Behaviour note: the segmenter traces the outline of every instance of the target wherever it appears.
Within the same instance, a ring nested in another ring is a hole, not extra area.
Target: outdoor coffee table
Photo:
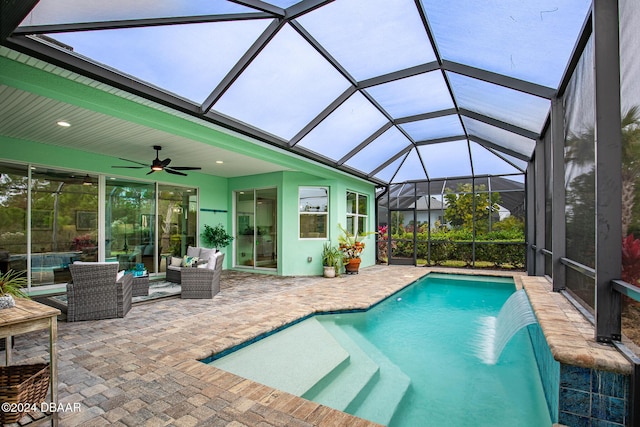
[[[132,297],[141,296],[147,296],[149,292],[149,276],[150,275],[146,274],[142,276],[133,276],[132,293]]]

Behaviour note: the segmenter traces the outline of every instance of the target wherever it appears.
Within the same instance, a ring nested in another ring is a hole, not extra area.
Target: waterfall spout
[[[511,338],[522,328],[537,321],[524,290],[519,290],[512,294],[507,300],[501,309],[497,317],[488,316],[480,320],[477,345],[475,346],[476,354],[485,364],[493,364],[497,363],[504,348]]]

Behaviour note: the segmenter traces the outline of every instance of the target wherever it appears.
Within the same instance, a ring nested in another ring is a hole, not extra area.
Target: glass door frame
[[[278,199],[279,193],[277,187],[273,187],[255,188],[233,191],[233,232],[234,236],[233,245],[233,262],[234,268],[240,268],[256,270],[260,270],[277,271],[279,267],[278,250]],[[259,193],[266,190],[275,192],[275,205],[273,223],[276,230],[269,230],[268,235],[272,239],[269,243],[272,250],[272,258],[275,262],[274,267],[265,267],[259,265],[258,256],[258,243],[266,244],[260,236],[265,235],[260,231],[261,226],[257,225],[258,219],[258,203]],[[242,227],[248,227],[252,229],[252,234],[240,234],[240,214],[238,204],[238,196],[249,192],[252,193],[252,212],[243,212],[243,221]],[[250,264],[241,262],[239,258],[246,258],[246,251],[239,252],[243,241],[248,241],[250,237],[251,243],[251,256],[246,260],[251,260]]]

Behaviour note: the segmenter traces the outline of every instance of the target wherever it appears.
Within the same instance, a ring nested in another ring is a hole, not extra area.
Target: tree
[[[640,106],[632,106],[623,116],[621,120],[622,140],[621,154],[622,160],[621,174],[622,212],[621,222],[622,226],[622,238],[626,237],[633,220],[637,179],[640,174]],[[570,134],[567,140],[567,151],[565,157],[566,162],[581,167],[593,167],[595,160],[595,136],[593,126],[580,134]]]
[[[455,193],[450,192],[444,196],[447,207],[444,215],[445,221],[455,228],[464,228],[472,230],[474,226],[474,216],[476,229],[487,229],[489,216],[495,212],[499,212],[500,193],[488,193],[485,185],[477,185],[473,193],[471,184],[459,184]]]

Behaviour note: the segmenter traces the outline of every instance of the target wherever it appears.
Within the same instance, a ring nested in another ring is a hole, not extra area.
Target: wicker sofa
[[[95,262],[79,263],[69,264],[72,279],[72,283],[67,283],[67,322],[87,320],[93,320],[115,318],[122,318],[130,311],[132,302],[132,287],[133,277],[130,273],[118,278],[118,263],[101,263]]]

